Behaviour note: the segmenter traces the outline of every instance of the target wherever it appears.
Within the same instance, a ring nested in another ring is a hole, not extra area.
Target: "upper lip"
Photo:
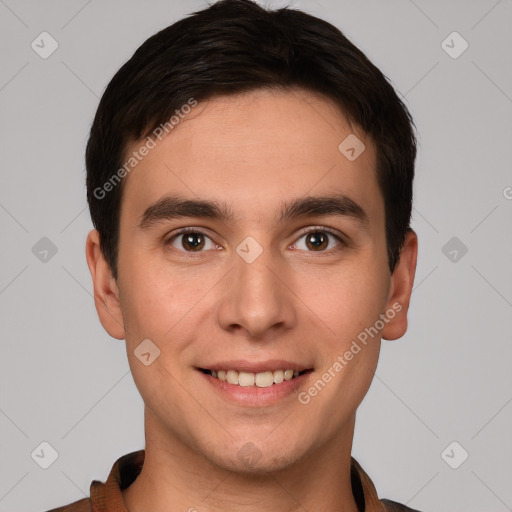
[[[200,366],[201,369],[216,371],[223,370],[230,370],[243,371],[251,373],[259,373],[268,371],[285,370],[291,369],[299,372],[310,369],[313,367],[286,360],[275,360],[269,360],[258,362],[246,360],[232,360],[209,364],[205,366]]]

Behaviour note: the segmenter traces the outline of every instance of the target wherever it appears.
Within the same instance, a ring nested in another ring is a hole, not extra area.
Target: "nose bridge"
[[[255,298],[265,299],[265,301],[255,301],[254,307],[263,306],[270,303],[277,298],[279,284],[277,282],[276,272],[271,270],[276,264],[275,258],[270,254],[270,250],[266,250],[254,260],[250,262],[243,259],[244,258],[235,259],[235,275],[237,276],[238,288],[244,295],[244,298],[257,299]]]
[[[233,258],[233,273],[222,305],[219,311],[219,322],[225,329],[242,328],[254,337],[263,337],[266,331],[291,326],[295,319],[295,315],[289,289],[281,282],[286,278],[283,265],[279,258],[273,253],[271,249],[262,245],[253,238],[249,237],[239,244]]]

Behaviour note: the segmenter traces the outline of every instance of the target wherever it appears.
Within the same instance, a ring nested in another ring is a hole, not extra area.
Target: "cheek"
[[[367,327],[373,325],[385,308],[389,283],[385,273],[381,272],[374,262],[369,265],[361,265],[359,261],[343,267],[327,270],[322,274],[302,279],[298,294],[302,298],[312,313],[312,320],[319,319],[329,338],[335,341],[341,349]]]
[[[126,326],[130,336],[159,337],[172,327],[172,321],[186,305],[189,288],[179,280],[179,275],[169,275],[169,272],[148,255],[142,253],[123,251],[120,247],[120,257],[119,272],[121,305]]]
[[[170,272],[169,268],[151,262],[150,258],[142,257],[126,259],[120,277],[124,286],[120,286],[120,295],[126,334],[126,346],[132,369],[142,379],[141,383],[143,387],[147,371],[136,358],[134,352],[144,340],[148,339],[159,349],[159,355],[154,364],[161,369],[162,375],[152,373],[152,379],[163,377],[169,385],[169,375],[165,376],[165,369],[172,369],[172,373],[181,379],[185,377],[182,370],[189,358],[197,332],[197,324],[202,322],[201,314],[208,320],[213,308],[210,303],[213,294],[199,301],[214,284],[209,282],[214,276],[202,280],[191,279],[178,271]]]

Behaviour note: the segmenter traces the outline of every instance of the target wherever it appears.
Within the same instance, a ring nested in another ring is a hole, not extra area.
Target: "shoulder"
[[[47,511],[48,512],[90,512],[92,511],[90,499],[88,497],[83,499],[79,500],[70,504]]]
[[[360,510],[372,512],[421,512],[415,509],[412,509],[400,503],[387,499],[380,499],[373,482],[357,460],[351,457],[351,477],[353,494]]]
[[[421,512],[415,509],[412,509],[404,505],[397,502],[386,499],[382,499],[381,502],[384,506],[384,508],[385,512]]]

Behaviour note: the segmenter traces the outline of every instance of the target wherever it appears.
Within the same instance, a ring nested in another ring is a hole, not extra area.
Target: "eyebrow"
[[[174,195],[167,195],[148,207],[141,216],[139,228],[146,229],[160,222],[180,218],[194,217],[224,221],[232,221],[235,216],[233,212],[226,203],[222,203],[215,201],[189,199]],[[331,216],[348,217],[358,222],[365,228],[368,224],[368,216],[362,207],[348,196],[341,194],[323,196],[306,196],[282,203],[279,215],[276,220],[279,224],[287,220],[311,216]]]

